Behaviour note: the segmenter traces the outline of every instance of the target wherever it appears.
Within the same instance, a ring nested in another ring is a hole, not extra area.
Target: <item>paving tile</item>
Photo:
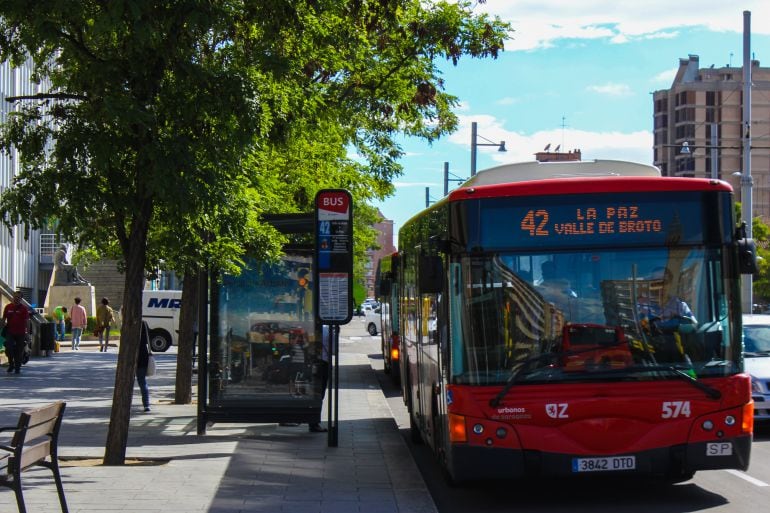
[[[341,344],[339,446],[329,448],[326,437],[308,433],[306,426],[280,427],[275,424],[213,424],[204,436],[197,436],[196,405],[173,405],[175,354],[165,353],[157,355],[162,372],[150,380],[153,409],[149,414],[133,409],[126,454],[128,458],[169,458],[167,463],[153,466],[141,465],[105,466],[97,464],[62,467],[62,474],[69,510],[73,513],[109,512],[176,513],[264,513],[436,513],[436,508],[389,411],[367,356],[380,350],[377,341],[364,354],[345,350],[347,344]],[[51,357],[34,358],[26,368],[23,381],[0,376],[3,392],[0,396],[0,425],[14,424],[22,407],[63,399],[68,403],[60,439],[60,456],[71,458],[92,458],[97,461],[103,456],[108,425],[117,352],[64,351]],[[25,473],[25,495],[29,511],[59,511],[58,498],[49,470],[41,469]],[[16,511],[15,499],[11,490],[0,490],[0,511]],[[133,401],[140,404],[137,388]]]

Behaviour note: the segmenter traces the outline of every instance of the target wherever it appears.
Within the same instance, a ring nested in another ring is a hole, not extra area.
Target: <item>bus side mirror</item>
[[[443,262],[441,257],[437,255],[420,255],[419,260],[419,292],[422,294],[433,294],[442,292],[444,275],[443,268]]]
[[[738,252],[738,263],[741,274],[755,274],[759,272],[757,257],[756,245],[754,239],[745,238],[737,240]]]

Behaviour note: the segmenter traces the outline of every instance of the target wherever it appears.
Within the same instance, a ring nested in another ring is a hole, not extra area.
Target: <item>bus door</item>
[[[435,444],[434,435],[438,425],[440,412],[438,407],[440,390],[439,326],[439,298],[443,288],[443,263],[440,256],[423,256],[420,260],[419,272],[420,276],[419,305],[418,348],[419,404],[421,415],[420,423],[431,445]]]
[[[417,255],[413,254],[404,255],[402,270],[403,278],[401,287],[402,295],[402,303],[398,311],[401,317],[402,347],[403,352],[402,357],[403,361],[402,388],[404,395],[404,400],[411,413],[411,417],[417,426],[421,426],[419,396],[419,362],[420,358],[419,343],[419,330],[420,326],[419,313],[419,293],[416,280],[417,264]]]

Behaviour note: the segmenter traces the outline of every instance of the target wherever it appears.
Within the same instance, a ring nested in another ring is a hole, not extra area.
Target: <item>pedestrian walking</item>
[[[53,314],[53,318],[55,323],[56,333],[56,340],[63,342],[65,337],[66,321],[67,308],[60,305],[55,307]]]
[[[323,401],[328,382],[330,356],[331,338],[331,331],[328,325],[322,325],[322,341],[321,354],[317,355],[316,359],[313,366],[314,374],[314,379],[322,401]],[[315,421],[308,423],[308,430],[311,432],[325,432],[328,430],[320,424],[321,416],[320,410],[318,417]]]
[[[29,307],[22,303],[22,295],[20,291],[14,292],[12,302],[5,306],[2,317],[5,334],[5,350],[9,363],[7,372],[10,373],[20,374],[20,369],[23,362],[24,351],[26,346],[26,340],[30,315]]]
[[[85,309],[81,304],[81,297],[75,297],[74,300],[75,304],[70,309],[70,314],[72,333],[72,350],[78,351],[83,331],[87,325],[87,313]]]
[[[109,300],[105,297],[101,298],[101,303],[96,310],[96,328],[98,333],[100,352],[107,352],[109,344],[109,338],[111,326],[115,323],[114,311],[109,305]]]
[[[146,321],[142,321],[140,335],[140,339],[136,372],[136,378],[140,389],[143,407],[145,412],[151,412],[150,403],[149,390],[146,379],[151,353],[149,347],[149,327]]]

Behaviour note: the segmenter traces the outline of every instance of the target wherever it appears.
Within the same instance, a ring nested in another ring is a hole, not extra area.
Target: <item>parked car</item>
[[[755,420],[770,420],[770,315],[765,314],[743,315],[743,335],[745,370],[751,376],[752,384],[752,394],[755,405]]]
[[[371,308],[372,309],[365,310],[365,325],[368,332],[372,336],[376,335],[380,332],[381,314],[381,307]]]

